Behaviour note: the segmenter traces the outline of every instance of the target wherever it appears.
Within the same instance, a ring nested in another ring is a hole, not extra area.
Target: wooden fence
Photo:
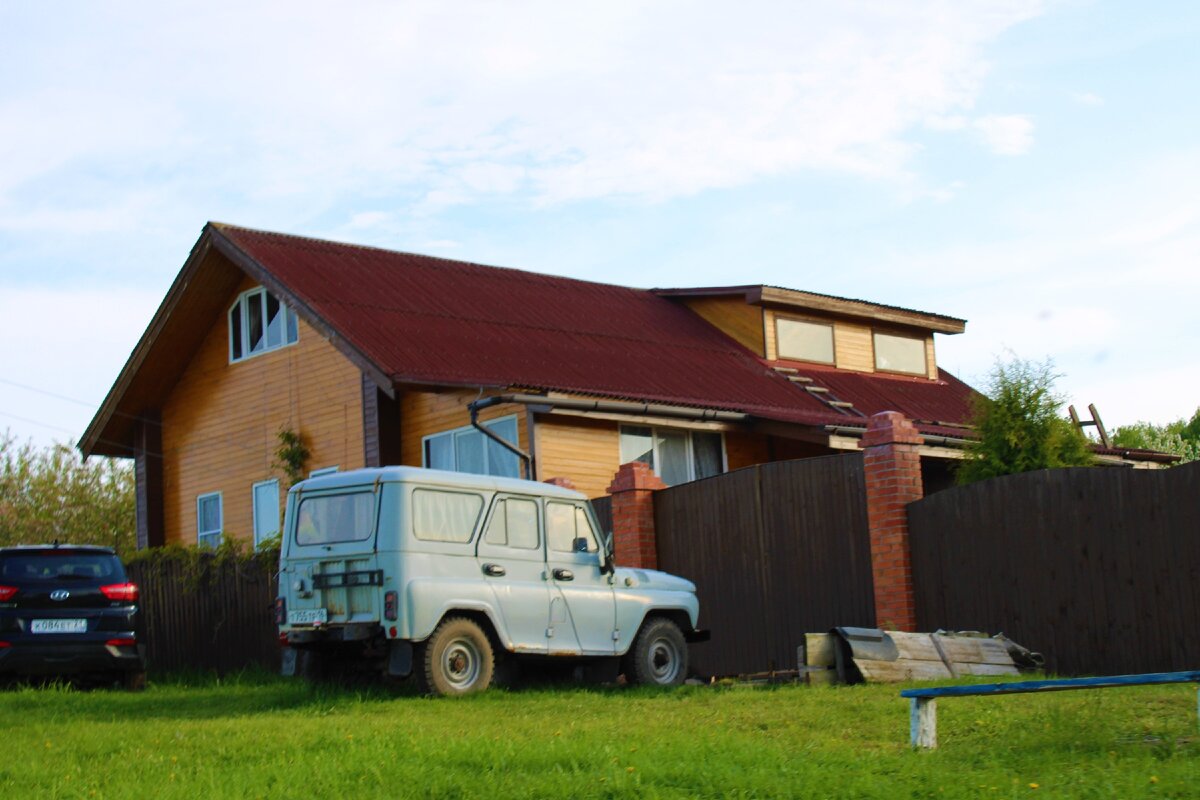
[[[797,668],[797,650],[806,632],[825,631],[837,625],[873,626],[875,621],[861,453],[759,465],[660,491],[654,495],[659,567],[696,582],[701,606],[701,626],[712,630],[712,642],[692,646],[693,668],[702,675],[728,675]]]
[[[918,629],[965,628],[1007,633],[1013,640],[1046,654],[1048,671],[1063,674],[1111,674],[1185,670],[1200,667],[1200,515],[1200,462],[1160,471],[1087,468],[1026,473],[944,491],[908,506],[916,595]]]
[[[253,666],[277,671],[280,661],[280,650],[273,613],[277,585],[274,565],[232,560],[198,565],[190,560],[150,559],[131,563],[127,569],[130,579],[139,585],[146,632],[148,668],[155,671],[201,670],[222,674]]]

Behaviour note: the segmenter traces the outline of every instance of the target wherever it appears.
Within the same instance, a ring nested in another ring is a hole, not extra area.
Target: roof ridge
[[[255,228],[211,220],[207,223],[220,231],[237,231],[264,236],[307,242],[314,244],[381,253],[394,256],[398,255],[443,262],[450,265],[472,267],[506,272],[554,281],[567,281],[575,283],[621,290],[647,295],[658,296],[653,289],[628,286],[542,272],[516,267],[488,264],[407,250],[400,250],[377,246]]]

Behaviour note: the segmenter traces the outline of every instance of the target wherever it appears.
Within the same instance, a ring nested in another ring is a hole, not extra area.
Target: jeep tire
[[[473,620],[462,617],[448,617],[442,621],[424,644],[417,670],[421,691],[448,696],[468,694],[484,690],[493,683],[495,663],[493,647],[485,631]]]
[[[687,676],[688,662],[688,652],[685,638],[677,625],[671,620],[661,617],[651,617],[645,621],[629,651],[624,658],[623,671],[628,682],[637,685],[662,686],[676,686],[682,684]]]

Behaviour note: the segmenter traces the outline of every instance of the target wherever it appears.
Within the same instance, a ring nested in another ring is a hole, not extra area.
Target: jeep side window
[[[538,548],[539,542],[537,523],[537,502],[515,498],[507,498],[498,502],[484,539],[488,544],[533,550]]]
[[[557,552],[598,552],[598,546],[589,521],[583,509],[574,505],[557,502],[547,502],[546,507],[548,544],[550,549]]]
[[[412,495],[413,532],[416,538],[427,541],[466,543],[472,539],[477,522],[483,507],[483,498],[476,494],[424,489],[415,489]]]

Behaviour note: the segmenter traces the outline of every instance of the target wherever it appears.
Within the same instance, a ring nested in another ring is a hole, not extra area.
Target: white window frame
[[[255,548],[259,547],[264,539],[259,533],[257,524],[258,514],[258,488],[270,485],[275,486],[274,507],[276,523],[275,535],[281,535],[282,524],[280,502],[279,487],[280,483],[278,479],[272,478],[252,484],[252,512],[251,527],[253,534]]]
[[[239,363],[264,354],[276,351],[297,344],[299,340],[299,321],[295,311],[282,300],[261,285],[240,293],[235,302],[227,309],[226,318],[229,363]],[[260,301],[263,312],[264,326],[266,325],[266,298],[268,294],[275,296],[284,312],[284,330],[282,343],[277,345],[264,345],[263,349],[256,352],[250,352],[248,305],[249,298],[253,295],[260,295]],[[242,356],[234,358],[234,338],[230,315],[239,304],[240,332]],[[289,322],[292,317],[296,319],[297,336],[295,341],[288,341]]]
[[[460,434],[470,432],[480,433],[474,426],[469,425],[442,431],[422,437],[421,449],[422,453],[422,467],[429,467],[427,455],[428,451],[427,442],[432,439],[444,436],[451,436],[452,444],[455,437]],[[487,428],[498,423],[511,420],[515,423],[518,437],[518,442],[512,442],[513,445],[519,446],[519,430],[520,425],[517,414],[511,414],[480,422]],[[488,437],[484,436],[485,442],[484,450],[485,460],[491,450],[487,447]],[[455,467],[453,471],[457,471],[457,448],[452,446],[451,450],[455,455]],[[505,477],[488,472],[483,474],[496,477]],[[521,473],[521,467],[518,461],[518,478]]]
[[[695,457],[692,437],[692,433],[707,433],[719,435],[721,444],[721,474],[728,472],[726,441],[723,431],[716,431],[704,429],[684,428],[679,428],[671,426],[647,425],[632,423],[622,423],[618,428],[618,449],[620,445],[621,428],[634,427],[651,429],[651,441],[653,457],[653,472],[661,478],[661,467],[662,461],[659,451],[657,431],[661,430],[682,431],[687,433],[687,483],[696,480],[695,471]]]
[[[197,547],[217,547],[223,542],[223,495],[221,491],[199,494],[196,499]],[[218,514],[218,528],[214,531],[200,531],[201,515],[200,509],[202,501],[216,497]],[[216,536],[215,544],[211,544],[207,541]]]
[[[325,467],[313,470],[309,473],[309,478],[314,478],[337,473],[340,469],[340,465],[332,465],[334,466]]]

